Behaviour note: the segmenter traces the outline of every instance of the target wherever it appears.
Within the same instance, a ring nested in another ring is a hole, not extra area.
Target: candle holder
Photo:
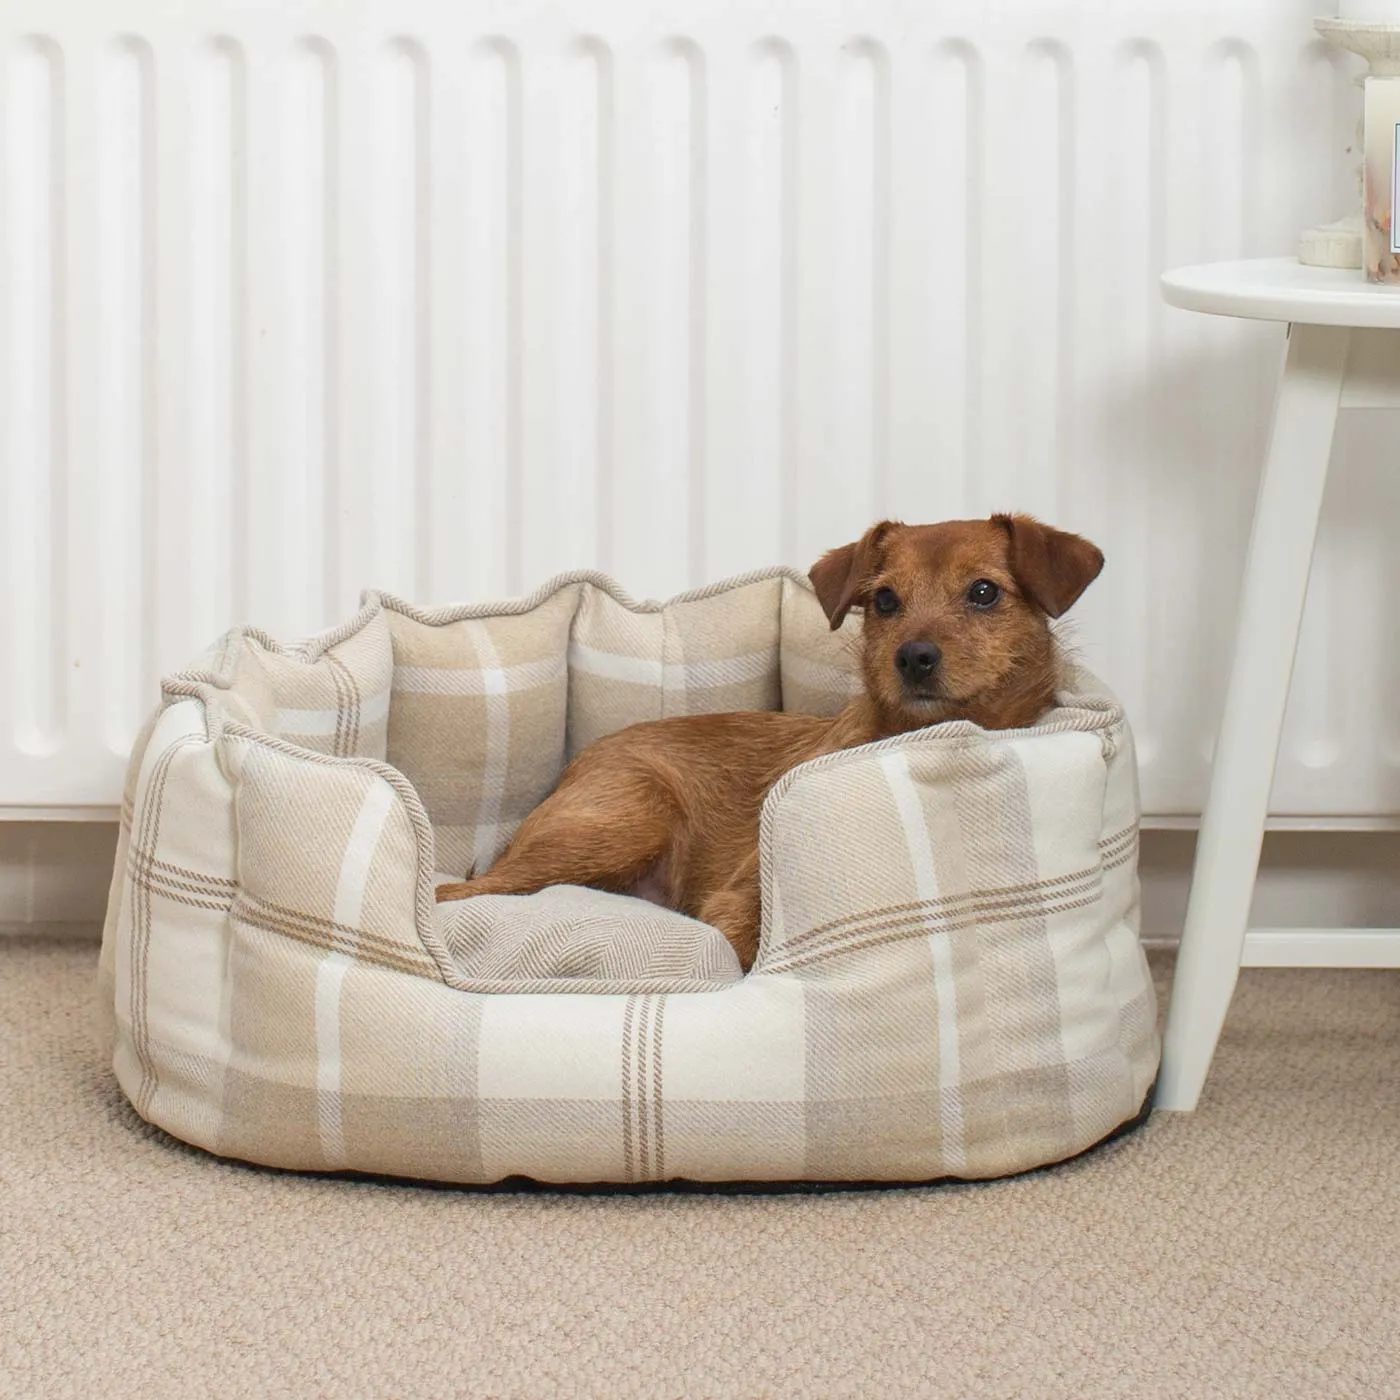
[[[1347,18],[1318,18],[1314,28],[1326,41],[1363,57],[1369,70],[1357,79],[1363,89],[1362,150],[1360,177],[1361,212],[1305,233],[1300,243],[1299,260],[1310,265],[1362,268],[1369,283],[1400,286],[1400,220],[1397,216],[1397,138],[1400,134],[1400,25],[1360,21]]]

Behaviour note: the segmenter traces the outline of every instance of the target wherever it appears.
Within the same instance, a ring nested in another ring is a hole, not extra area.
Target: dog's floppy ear
[[[1007,531],[1010,540],[1009,569],[1025,594],[1051,618],[1058,618],[1070,608],[1103,568],[1104,556],[1096,546],[1081,536],[1052,528],[1025,514],[996,514],[991,519]]]
[[[862,585],[878,568],[881,542],[884,534],[898,522],[882,521],[872,527],[856,542],[828,551],[812,567],[809,573],[817,598],[828,618],[832,631],[839,629],[852,605],[863,605]]]

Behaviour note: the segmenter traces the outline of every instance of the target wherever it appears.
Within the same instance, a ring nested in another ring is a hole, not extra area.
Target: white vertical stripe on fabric
[[[932,933],[927,940],[932,959],[938,1010],[940,1129],[944,1159],[950,1172],[957,1173],[964,1165],[964,1131],[962,1115],[956,991],[948,933]],[[929,834],[918,792],[909,770],[907,754],[896,750],[881,755],[880,761],[905,833],[918,899],[937,898],[939,890],[931,854]]]
[[[373,856],[393,801],[393,791],[386,782],[376,779],[368,788],[346,844],[336,891],[333,919],[339,925],[354,927],[360,923],[364,894]]]
[[[317,1118],[321,1149],[328,1169],[344,1165],[346,1160],[341,1115],[340,1004],[342,986],[352,959],[347,953],[335,952],[322,959],[317,969],[315,996],[315,1022],[317,1053]],[[332,920],[343,929],[356,929],[361,921],[365,891],[374,854],[393,802],[393,793],[387,783],[377,779],[369,785],[346,843],[336,890]]]

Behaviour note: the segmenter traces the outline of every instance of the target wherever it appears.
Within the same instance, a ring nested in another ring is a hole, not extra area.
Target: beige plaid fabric
[[[794,587],[792,579],[772,574],[682,596],[666,605],[634,602],[603,576],[579,573],[554,582],[517,604],[421,610],[394,598],[382,597],[394,652],[387,757],[416,787],[435,831],[440,869],[455,876],[487,868],[527,813],[553,788],[565,761],[599,737],[638,722],[672,715],[780,708],[782,679],[779,664],[783,617],[801,617],[801,653],[795,663],[810,682],[795,708],[824,713],[823,683],[847,696],[850,675],[820,661],[811,637],[829,628],[808,587],[799,591],[804,604],[781,609],[783,591]]]
[[[418,610],[396,600],[385,600],[393,651],[393,675],[387,759],[413,783],[435,828],[439,868],[460,877],[473,868],[484,870],[505,845],[521,819],[551,791],[562,769],[568,694],[567,651],[581,586],[567,584],[531,600],[529,609],[492,615],[489,609]]]
[[[774,707],[806,714],[834,715],[862,690],[858,666],[861,619],[859,610],[848,613],[840,629],[833,633],[806,580],[784,579],[782,583],[780,676],[781,705]]]
[[[462,977],[480,991],[516,992],[523,983],[535,984],[533,989],[582,993],[709,991],[739,980],[742,974],[736,954],[718,929],[641,899],[574,886],[555,886],[530,896],[484,896],[442,905],[440,923],[441,936]]]
[[[849,641],[829,633],[803,579],[775,570],[660,605],[634,603],[600,575],[571,575],[514,604],[425,612],[374,594],[351,624],[298,649],[238,631],[164,686],[163,702],[133,752],[101,961],[101,1002],[116,1077],[141,1114],[179,1137],[225,1155],[296,1169],[346,1169],[472,1183],[524,1175],[547,1181],[904,1180],[1004,1175],[1089,1147],[1138,1111],[1151,1087],[1158,1056],[1152,988],[1137,938],[1137,789],[1130,733],[1119,707],[1083,672],[1070,675],[1060,706],[1032,730],[995,734],[955,724],[818,759],[788,773],[765,803],[761,837],[764,924],[757,966],[740,979],[713,931],[669,913],[586,890],[435,906],[434,873],[490,857],[579,743],[639,718],[753,704],[833,710],[851,683]]]

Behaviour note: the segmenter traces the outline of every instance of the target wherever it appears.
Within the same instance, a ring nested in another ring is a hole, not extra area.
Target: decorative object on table
[[[1363,88],[1361,212],[1304,233],[1298,256],[1305,265],[1364,268],[1368,282],[1400,285],[1400,221],[1396,217],[1396,155],[1400,124],[1400,0],[1340,0],[1337,17],[1316,19],[1315,28],[1326,40],[1367,60],[1368,72],[1358,79]]]

